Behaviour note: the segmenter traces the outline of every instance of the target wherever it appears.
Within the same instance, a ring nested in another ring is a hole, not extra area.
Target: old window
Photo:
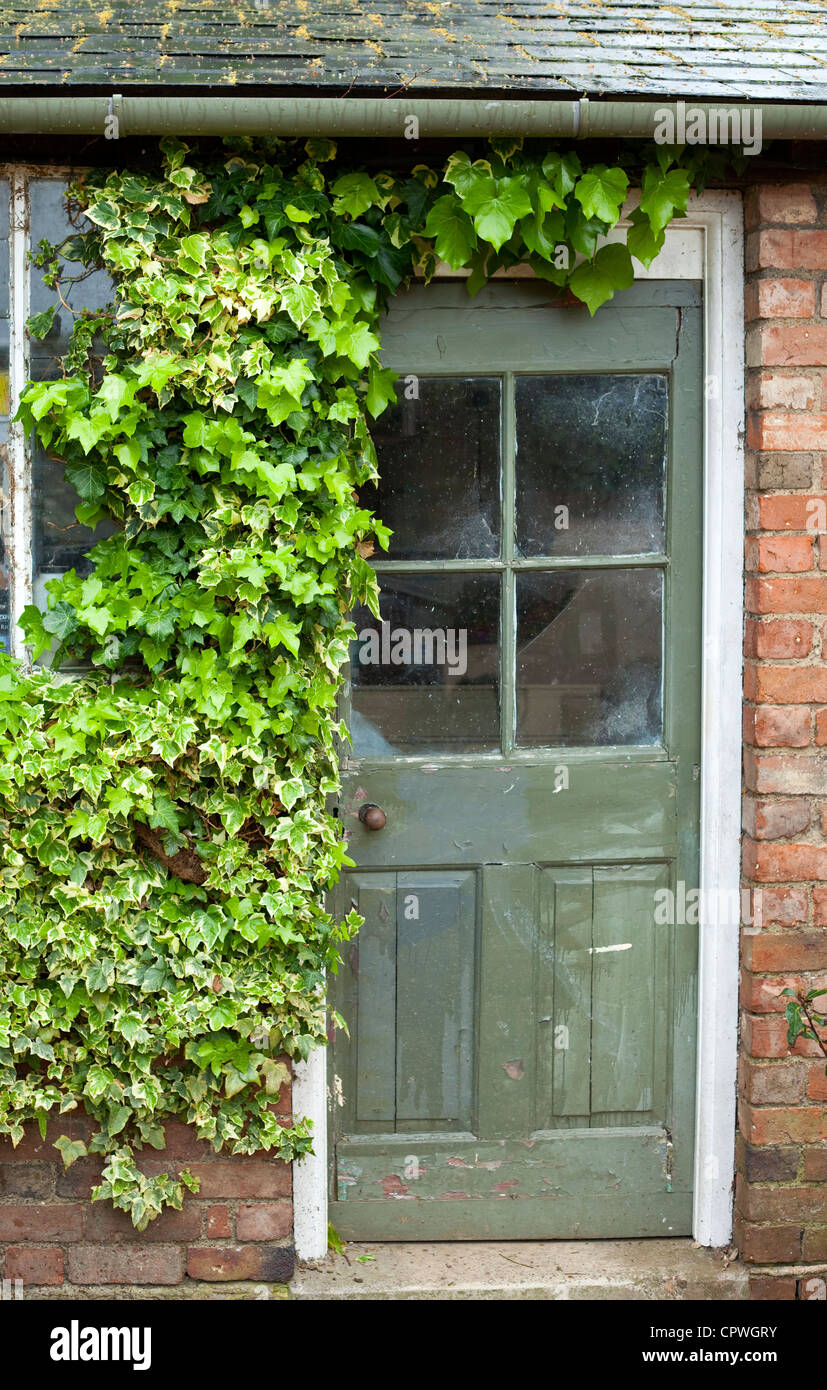
[[[111,296],[111,284],[102,272],[93,273],[74,286],[62,287],[59,295],[44,285],[41,272],[30,260],[42,239],[58,244],[78,231],[80,225],[64,205],[68,178],[65,171],[32,174],[22,169],[0,169],[0,647],[23,656],[23,636],[17,625],[22,610],[31,602],[45,606],[48,579],[73,567],[82,573],[86,553],[97,535],[76,521],[74,510],[77,500],[72,488],[63,482],[63,467],[13,421],[23,386],[29,377],[42,380],[59,376],[75,312],[104,305]],[[31,339],[25,328],[28,317],[56,305],[52,327],[44,340]]]

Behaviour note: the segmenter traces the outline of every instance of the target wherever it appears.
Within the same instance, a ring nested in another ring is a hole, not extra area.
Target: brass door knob
[[[386,824],[387,818],[385,813],[379,806],[372,803],[365,803],[359,808],[358,817],[368,830],[381,830]]]

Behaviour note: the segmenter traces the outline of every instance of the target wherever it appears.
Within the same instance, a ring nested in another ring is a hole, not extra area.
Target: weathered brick
[[[785,1182],[794,1181],[797,1177],[799,1161],[799,1151],[796,1147],[772,1148],[758,1148],[743,1143],[743,1172],[747,1182]]]
[[[784,704],[827,703],[827,666],[777,666],[758,664],[751,669],[755,679],[750,688],[749,698],[761,703]]]
[[[791,1143],[819,1143],[827,1140],[827,1108],[815,1106],[756,1108],[742,1103],[740,1107],[742,1133],[749,1144],[780,1146]]]
[[[798,1280],[798,1295],[799,1301],[805,1301],[814,1300],[823,1301],[827,1300],[827,1280],[819,1276],[809,1276]]]
[[[214,1239],[232,1238],[233,1234],[232,1225],[232,1219],[230,1210],[225,1204],[212,1205],[207,1208],[206,1223],[206,1236]]]
[[[827,1261],[827,1225],[806,1228],[802,1234],[802,1261],[809,1263]],[[825,1207],[822,1201],[822,1215],[825,1211]]]
[[[749,410],[768,409],[808,410],[815,408],[820,395],[820,381],[812,376],[793,375],[776,372],[755,372],[750,377],[747,390],[747,406]],[[754,317],[758,316],[757,296]]]
[[[768,278],[756,282],[756,316],[767,319],[778,318],[806,318],[813,317],[815,310],[815,286],[813,281],[792,277]]]
[[[749,269],[787,269],[794,270],[809,269],[818,270],[827,268],[827,232],[815,230],[783,229],[763,229],[752,233],[747,237],[747,264]]]
[[[827,1226],[811,1226],[802,1233],[801,1242],[801,1257],[808,1265],[821,1264],[822,1259],[827,1259]]]
[[[827,932],[790,931],[783,933],[762,932],[744,935],[742,947],[742,957],[747,968],[756,972],[802,971],[827,969]]]
[[[50,1204],[0,1205],[0,1242],[39,1241],[55,1241],[62,1242],[79,1240],[82,1234],[82,1207],[78,1204],[58,1203]]]
[[[273,1198],[290,1196],[292,1191],[291,1170],[289,1165],[276,1160],[265,1160],[243,1156],[229,1161],[218,1160],[190,1165],[190,1170],[200,1181],[199,1196],[204,1199],[221,1198]]]
[[[823,1059],[817,1063],[811,1065],[807,1093],[810,1099],[823,1102],[827,1101],[827,1064]],[[815,1002],[817,1008],[819,1000]]]
[[[784,995],[784,989],[795,988],[797,981],[792,975],[771,977],[753,974],[745,969],[741,977],[741,1002],[744,1009],[751,1014],[783,1013],[787,1001]]]
[[[827,1147],[808,1146],[804,1151],[804,1178],[808,1181],[827,1183]]]
[[[786,1063],[753,1063],[742,1059],[740,1068],[742,1091],[746,1099],[752,1104],[785,1105],[797,1102],[803,1098],[809,1077],[807,1063],[798,1061]]]
[[[742,1259],[748,1263],[785,1263],[798,1261],[800,1251],[800,1225],[760,1226],[740,1221],[736,1225],[736,1238]]]
[[[758,498],[760,528],[766,531],[785,531],[819,533],[825,529],[823,522],[827,513],[827,495],[814,493],[803,494],[794,494],[763,496]]]
[[[255,1280],[284,1283],[292,1279],[294,1268],[294,1252],[292,1246],[264,1245],[245,1245],[247,1246],[199,1247],[190,1249],[187,1254],[187,1272],[190,1278],[213,1282],[221,1282],[239,1280]]]
[[[777,1017],[745,1013],[742,1022],[742,1047],[747,1054],[757,1057],[785,1058],[789,1052],[786,1039],[787,1027],[783,1014]]]
[[[762,887],[761,907],[763,923],[788,926],[805,921],[807,916],[808,902],[806,890],[786,887],[776,888]]]
[[[748,578],[746,584],[746,602],[748,611],[757,614],[786,613],[827,613],[827,577],[806,575],[792,578]]]
[[[56,1180],[56,1191],[58,1196],[90,1199],[92,1187],[101,1182],[103,1160],[95,1157],[78,1159],[66,1170],[58,1173]]]
[[[751,1275],[748,1282],[749,1286],[749,1296],[751,1301],[795,1301],[797,1297],[797,1280],[791,1276],[763,1276]]]
[[[771,536],[757,539],[757,568],[761,573],[774,572],[805,572],[813,569],[814,555],[814,538],[809,536]]]
[[[179,1248],[123,1243],[119,1244],[85,1244],[71,1247],[67,1253],[69,1281],[80,1285],[175,1285],[181,1282],[183,1275],[183,1254]]]
[[[738,1209],[746,1220],[756,1222],[773,1222],[778,1223],[815,1221],[825,1216],[824,1188],[820,1186],[782,1186],[772,1187],[750,1184],[739,1180],[737,1191]]]
[[[208,1158],[212,1152],[211,1145],[206,1141],[197,1139],[194,1127],[176,1120],[167,1120],[164,1125],[165,1135],[165,1153],[175,1160],[182,1159],[201,1159]]]
[[[6,1252],[5,1269],[5,1279],[21,1279],[24,1286],[55,1286],[63,1283],[63,1252],[58,1249],[45,1249],[28,1246],[8,1247]]]
[[[785,844],[745,842],[745,873],[759,882],[775,882],[813,880],[827,880],[827,846],[807,844]]]
[[[744,804],[744,827],[753,838],[764,840],[773,840],[793,836],[807,829],[811,815],[809,802],[802,798],[773,801],[757,800],[747,797]]]
[[[812,734],[812,711],[806,706],[781,706],[763,705],[753,710],[753,742],[760,747],[782,746],[793,747],[805,747],[810,743]]]
[[[749,790],[761,793],[778,793],[792,795],[818,795],[827,794],[827,760],[821,755],[813,756],[777,755],[744,749],[744,770],[746,786]]]
[[[283,1202],[246,1204],[239,1206],[237,1217],[237,1234],[239,1239],[254,1241],[279,1240],[288,1236],[292,1230],[292,1206],[290,1202]]]
[[[781,185],[758,185],[749,189],[745,209],[748,227],[760,223],[777,223],[796,226],[816,223],[817,217],[817,208],[810,185],[804,183]]]
[[[0,1139],[0,1165],[17,1162],[28,1162],[37,1160],[60,1164],[59,1152],[54,1147],[55,1141],[63,1135],[74,1140],[88,1140],[92,1132],[92,1123],[84,1116],[65,1116],[48,1120],[45,1138],[41,1136],[36,1125],[27,1124],[23,1138],[15,1148],[7,1137]]]
[[[747,340],[747,358],[749,365],[797,367],[827,365],[827,326],[820,324],[788,324],[764,323],[750,331]],[[780,422],[777,428],[762,434],[761,442],[753,447],[786,451],[797,451],[823,447],[820,443],[811,443],[821,417],[815,413],[812,417],[812,427],[798,432],[792,425],[793,416],[783,428]]]
[[[745,657],[750,658],[790,659],[807,657],[812,649],[813,641],[813,624],[805,619],[776,619],[759,621],[748,617],[745,626]]]
[[[795,451],[791,452],[761,451],[754,455],[754,481],[751,485],[765,492],[774,489],[809,488],[813,485],[815,468],[813,453]],[[751,459],[748,454],[748,466]]]
[[[55,1187],[55,1165],[43,1162],[21,1163],[0,1163],[0,1195],[7,1197],[13,1196],[43,1201],[53,1196]]]
[[[117,1210],[108,1203],[99,1202],[87,1204],[84,1213],[84,1237],[86,1241],[128,1241],[147,1242],[162,1241],[173,1242],[177,1241],[188,1242],[199,1238],[201,1234],[201,1202],[187,1199],[180,1211],[168,1208],[152,1221],[143,1232],[137,1232],[127,1214]]]

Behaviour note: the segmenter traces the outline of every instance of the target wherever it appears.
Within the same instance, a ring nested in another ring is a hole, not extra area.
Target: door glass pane
[[[352,711],[350,721],[355,753],[372,754],[489,751],[499,747],[499,577],[491,575],[384,575],[381,584],[381,624],[363,607],[354,613],[357,637],[351,648]]]
[[[114,524],[103,521],[94,532],[76,521],[74,512],[79,500],[73,487],[63,480],[63,466],[33,440],[34,580],[34,601],[43,608],[46,604],[45,586],[50,578],[73,567],[82,573],[89,569],[84,557],[94,543],[115,531]],[[40,268],[31,266],[31,314],[40,313],[52,305],[58,305],[50,331],[43,340],[31,339],[31,377],[40,381],[60,376],[60,358],[67,350],[73,319],[72,310],[103,308],[112,298],[112,284],[104,272],[97,271],[75,285],[61,285],[61,293],[69,308],[64,307],[55,291],[44,285]],[[57,244],[89,225],[81,220],[74,226],[64,205],[65,181],[58,179],[33,179],[30,184],[30,207],[32,247],[45,238]],[[66,264],[67,274],[83,274],[81,262]]]
[[[638,569],[592,572],[582,570],[524,574],[517,577],[517,742],[523,746],[650,745],[662,741],[662,627],[663,583],[660,571]]]
[[[9,650],[10,619],[8,557],[10,518],[7,459],[9,412],[9,188],[8,181],[0,180],[0,650]]]
[[[380,416],[372,430],[379,461],[380,480],[375,503],[368,493],[365,498],[394,533],[389,548],[389,559],[416,559],[493,557],[499,554],[501,381],[496,378],[419,378],[402,378],[397,384],[397,403]]]
[[[517,551],[524,556],[660,553],[665,546],[664,503],[666,467],[668,380],[664,374],[576,375],[518,377],[515,384],[517,461],[516,524]]]

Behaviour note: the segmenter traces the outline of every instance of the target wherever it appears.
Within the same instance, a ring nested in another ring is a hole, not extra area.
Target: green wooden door
[[[385,324],[384,360],[401,373],[398,408],[376,423],[382,482],[376,509],[395,533],[380,570],[382,624],[360,610],[347,697],[355,747],[345,760],[341,812],[355,866],[342,879],[340,909],[355,905],[366,920],[332,992],[350,1032],[335,1031],[330,1056],[332,1223],[343,1236],[365,1240],[673,1236],[691,1231],[697,926],[670,921],[668,890],[697,885],[702,481],[701,308],[695,284],[642,282],[590,319],[582,308],[554,307],[542,283],[492,284],[471,302],[461,284],[435,284],[398,298]],[[387,824],[373,831],[358,817],[366,803],[382,807]]]

